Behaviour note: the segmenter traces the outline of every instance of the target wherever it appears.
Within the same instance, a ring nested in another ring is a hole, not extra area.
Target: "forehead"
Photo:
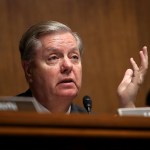
[[[63,47],[61,46],[68,46],[66,47],[71,46],[75,47],[77,46],[77,42],[75,38],[72,34],[68,32],[64,33],[60,32],[62,33],[60,33],[46,34],[41,36],[39,39],[41,41],[42,47],[43,45],[46,49],[47,45],[48,47],[51,46],[59,47],[59,46]]]

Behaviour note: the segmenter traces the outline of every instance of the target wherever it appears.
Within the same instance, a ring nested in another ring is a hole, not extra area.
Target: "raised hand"
[[[132,66],[132,69],[127,69],[123,78],[123,79],[119,85],[117,91],[117,95],[118,93],[119,99],[120,107],[135,107],[135,103],[134,105],[140,86],[143,82],[148,68],[148,55],[147,48],[145,45],[139,53],[141,61],[141,62],[140,66],[137,65],[133,58],[130,58],[130,62]]]

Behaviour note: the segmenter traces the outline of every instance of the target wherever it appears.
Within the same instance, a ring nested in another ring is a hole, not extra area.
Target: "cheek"
[[[58,74],[58,68],[56,67],[43,66],[35,69],[33,74],[33,78],[37,80],[34,82],[41,82],[41,84],[45,84],[54,83],[56,82],[56,78]]]
[[[83,68],[79,67],[76,72],[76,76],[79,83],[80,85],[82,81],[82,69]]]
[[[45,82],[48,83],[48,82],[51,83],[49,82],[55,83],[56,82],[56,78],[58,74],[58,69],[55,69],[51,68],[46,70],[45,69],[42,73],[42,76],[44,80],[45,78]]]

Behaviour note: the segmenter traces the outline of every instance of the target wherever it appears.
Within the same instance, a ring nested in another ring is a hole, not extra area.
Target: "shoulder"
[[[85,109],[78,105],[72,103],[71,106],[71,113],[87,113],[87,111]]]
[[[24,92],[17,95],[16,96],[28,97],[32,97],[32,93],[30,89],[29,89]]]

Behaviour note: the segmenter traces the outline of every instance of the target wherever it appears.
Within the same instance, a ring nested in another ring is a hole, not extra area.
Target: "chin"
[[[77,92],[65,92],[58,94],[63,97],[75,98],[77,96]]]

